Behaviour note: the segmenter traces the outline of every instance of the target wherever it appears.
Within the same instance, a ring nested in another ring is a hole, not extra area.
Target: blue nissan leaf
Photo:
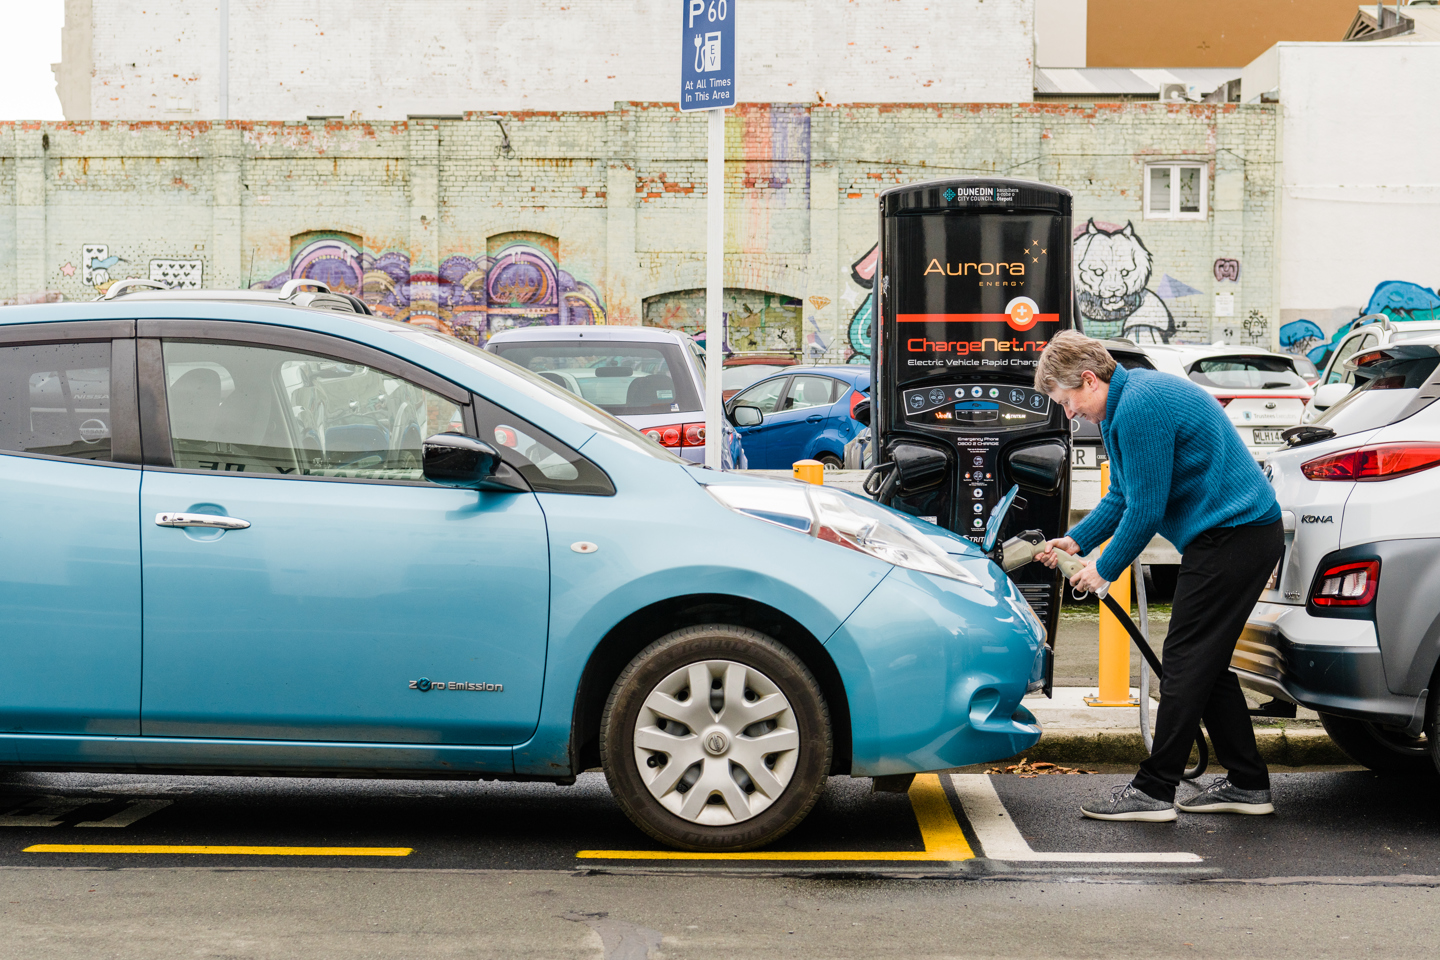
[[[731,851],[763,846],[794,827],[817,800],[828,775],[900,776],[1008,757],[1034,744],[1040,730],[1020,699],[1042,683],[1047,652],[1043,630],[1017,589],[977,547],[932,525],[829,488],[711,471],[678,457],[567,389],[448,335],[371,316],[364,302],[303,280],[276,291],[152,291],[144,281],[120,281],[100,303],[10,307],[0,313],[0,648],[0,766],[35,770],[543,780],[564,784],[598,764],[627,815],[655,840],[688,850]]]

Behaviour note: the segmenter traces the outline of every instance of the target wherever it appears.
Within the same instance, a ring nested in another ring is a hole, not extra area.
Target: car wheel
[[[766,635],[738,626],[711,624],[684,628],[659,639],[636,656],[618,678],[607,701],[601,725],[600,752],[607,780],[622,809],[639,828],[662,843],[694,851],[743,851],[765,845],[788,833],[805,817],[822,792],[831,763],[832,741],[827,703],[813,675],[793,653]]]
[[[821,453],[814,458],[820,462],[825,470],[838,470],[843,468],[843,464],[841,458],[829,453]]]
[[[1437,771],[1426,736],[1410,737],[1400,730],[1361,720],[1320,713],[1320,719],[1326,732],[1345,754],[1357,763],[1377,772],[1411,775],[1433,775]]]

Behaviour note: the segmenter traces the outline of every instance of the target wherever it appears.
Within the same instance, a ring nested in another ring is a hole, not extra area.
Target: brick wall
[[[450,328],[471,339],[519,322],[653,322],[693,328],[704,275],[705,119],[663,104],[625,103],[597,112],[521,112],[505,115],[508,153],[498,124],[473,114],[459,121],[263,123],[0,123],[0,298],[92,298],[117,278],[135,275],[219,287],[278,284],[298,273],[354,289],[390,316]],[[996,174],[1047,180],[1075,191],[1077,228],[1096,227],[1086,254],[1114,278],[1122,260],[1150,264],[1130,277],[1112,322],[1119,329],[1142,319],[1176,341],[1269,343],[1278,312],[1274,297],[1276,107],[1270,105],[1076,104],[746,104],[727,116],[727,310],[749,349],[799,349],[827,362],[865,358],[870,251],[876,240],[876,195],[893,184],[945,176]],[[1142,206],[1146,164],[1166,160],[1203,166],[1207,213],[1202,220],[1146,220]],[[1214,318],[1216,292],[1233,294],[1233,317]]]

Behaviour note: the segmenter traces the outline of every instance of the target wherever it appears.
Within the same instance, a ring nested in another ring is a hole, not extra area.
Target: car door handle
[[[819,423],[824,419],[823,415],[813,414],[806,417],[806,422],[811,423]]]
[[[155,523],[160,526],[173,527],[206,527],[227,530],[235,530],[248,528],[252,525],[246,520],[224,516],[216,515],[181,513],[162,513],[156,514]]]

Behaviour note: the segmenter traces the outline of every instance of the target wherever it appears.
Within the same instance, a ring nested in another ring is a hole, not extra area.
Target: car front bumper
[[[1374,623],[1366,620],[1332,619],[1311,616],[1304,606],[1261,602],[1252,611],[1232,656],[1231,669],[1247,688],[1322,712],[1399,726],[1410,725],[1417,708],[1416,697],[1394,694],[1388,689]]]
[[[1031,682],[1043,675],[1048,650],[1044,644],[1044,632],[1016,587],[989,563],[981,588],[901,568],[894,569],[825,644],[845,683],[851,718],[853,776],[875,776],[924,772],[1011,757],[1033,746],[1040,736],[1040,726],[1020,702]]]

